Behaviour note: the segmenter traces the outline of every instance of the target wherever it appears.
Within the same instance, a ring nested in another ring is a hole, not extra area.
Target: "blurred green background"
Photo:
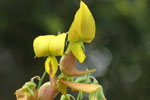
[[[106,98],[109,100],[150,100],[150,33],[150,0],[83,0],[88,6],[93,14],[96,24],[96,36],[93,42],[85,45],[86,49],[86,53],[87,57],[85,63],[81,65],[77,63],[79,70],[85,67],[92,68],[97,68],[97,72],[91,75],[96,77],[99,81],[99,83],[103,86]],[[34,59],[34,54],[32,45],[34,38],[40,35],[53,34],[57,34],[58,31],[63,32],[67,32],[73,20],[75,13],[79,7],[79,0],[1,0],[0,3],[0,100],[15,100],[15,96],[14,94],[15,90],[20,88],[25,82],[30,80],[30,78],[36,75],[40,75],[41,76],[44,70],[44,64],[45,58],[40,58]],[[47,79],[48,82],[48,76]]]

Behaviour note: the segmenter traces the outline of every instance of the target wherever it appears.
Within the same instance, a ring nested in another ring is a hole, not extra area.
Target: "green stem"
[[[39,83],[37,89],[38,91],[46,75],[46,71],[44,71],[44,72],[40,80],[39,79]]]
[[[70,97],[74,100],[76,99],[71,95]]]
[[[77,100],[81,99],[80,98],[80,91],[78,94]]]
[[[82,100],[84,96],[84,92],[79,92],[78,95],[77,100]]]
[[[80,99],[81,100],[83,100],[84,94],[84,92],[81,92]]]

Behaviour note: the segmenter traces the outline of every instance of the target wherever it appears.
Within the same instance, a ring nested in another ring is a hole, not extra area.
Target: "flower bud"
[[[40,88],[38,92],[38,96],[39,100],[54,100],[54,99],[58,93],[58,92],[55,87],[52,87],[50,83],[51,82],[47,82],[43,84]]]

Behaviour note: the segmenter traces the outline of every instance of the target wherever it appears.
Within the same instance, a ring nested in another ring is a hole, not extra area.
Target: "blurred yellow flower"
[[[71,40],[71,46],[70,50],[71,49],[73,53],[80,62],[81,64],[84,61],[85,57],[85,55],[81,46],[82,43],[83,45],[83,42],[89,43],[94,39],[95,35],[95,22],[93,17],[92,14],[89,9],[84,2],[81,1],[80,3],[80,7],[76,13],[74,20],[69,30],[68,39],[70,42]]]
[[[61,34],[57,36],[53,35],[50,35],[40,36],[36,38],[35,39],[33,43],[33,46],[36,57],[43,57],[48,56],[45,62],[45,68],[47,72],[48,73],[49,73],[50,67],[50,65],[52,65],[52,69],[53,73],[52,73],[51,77],[53,77],[55,73],[56,73],[58,68],[58,64],[57,60],[55,56],[62,56],[63,54],[65,42],[66,34],[64,33]]]

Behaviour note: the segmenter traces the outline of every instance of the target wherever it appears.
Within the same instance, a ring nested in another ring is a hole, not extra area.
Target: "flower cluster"
[[[84,43],[91,43],[95,36],[95,22],[93,17],[89,9],[86,4],[82,1],[80,3],[80,7],[76,13],[74,19],[70,28],[68,32],[57,35],[48,35],[40,36],[36,37],[33,43],[34,52],[36,57],[47,57],[45,63],[45,71],[49,74],[50,82],[46,82],[41,86],[40,87],[42,79],[38,78],[40,84],[39,84],[37,89],[34,88],[36,88],[36,84],[34,83],[33,79],[29,82],[25,83],[25,85],[20,89],[16,91],[17,100],[52,100],[56,97],[59,92],[62,93],[61,99],[59,100],[70,100],[71,97],[75,100],[75,98],[71,95],[67,93],[67,87],[71,88],[73,92],[74,91],[79,91],[79,94],[77,100],[82,100],[84,95],[84,93],[89,93],[89,99],[92,100],[106,100],[104,95],[103,93],[102,86],[98,84],[98,81],[93,77],[89,74],[97,70],[95,69],[87,70],[83,71],[76,69],[76,59],[81,63],[83,63],[86,57],[86,56],[84,52]],[[59,68],[61,72],[61,74],[57,76],[56,77],[56,73]],[[62,56],[59,62],[59,64],[56,57],[57,56]],[[64,51],[66,41],[66,39],[68,44],[67,44],[66,48],[67,48],[65,52]],[[75,76],[84,76],[78,78],[74,79]],[[92,77],[93,81],[90,81]]]

